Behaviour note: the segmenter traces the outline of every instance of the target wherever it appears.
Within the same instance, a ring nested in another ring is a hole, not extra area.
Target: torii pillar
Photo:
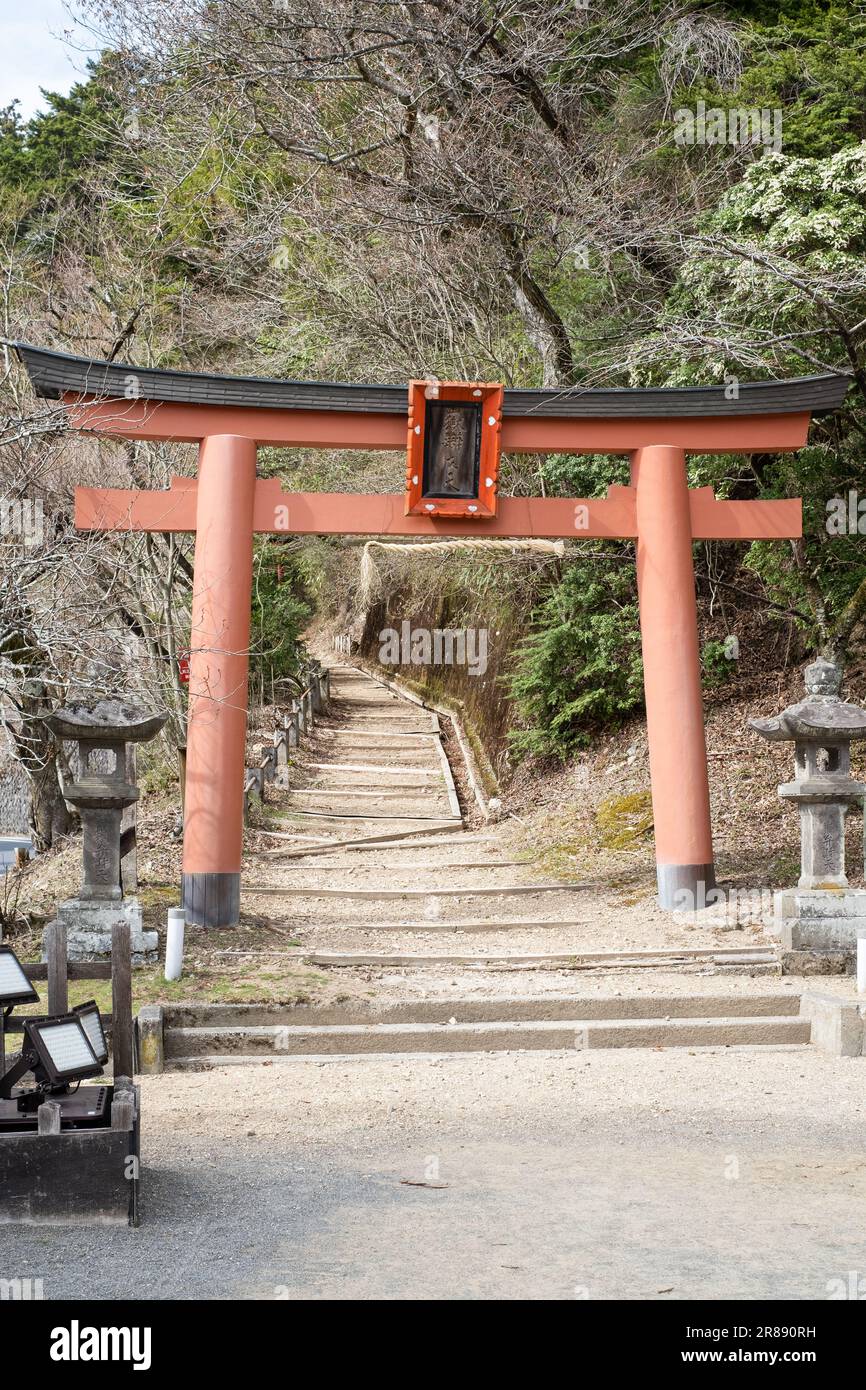
[[[200,445],[196,509],[196,534],[190,648],[183,865],[183,902],[189,923],[205,925],[239,922],[252,575],[257,448],[254,439],[228,434],[206,436]]]
[[[708,773],[703,712],[689,489],[684,451],[669,446],[652,446],[637,450],[632,460],[637,536],[637,574],[659,902],[663,908],[705,905],[707,891],[715,887]]]

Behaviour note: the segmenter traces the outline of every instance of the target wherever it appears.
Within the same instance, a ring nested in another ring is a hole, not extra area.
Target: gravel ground
[[[43,1277],[46,1298],[321,1299],[826,1298],[832,1281],[866,1269],[861,1213],[866,1195],[862,1061],[822,1057],[805,1049],[690,1052],[523,1053],[294,1063],[146,1079],[143,1084],[144,1221],[139,1231],[0,1227],[0,1277]]]

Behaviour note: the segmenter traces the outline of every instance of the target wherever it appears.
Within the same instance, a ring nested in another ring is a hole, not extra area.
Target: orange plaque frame
[[[496,517],[503,401],[503,385],[495,383],[469,382],[440,382],[414,380],[409,383],[407,458],[405,514],[447,519],[463,518],[469,520],[490,519]],[[423,495],[426,413],[427,399],[481,404],[481,432],[477,496],[473,497],[435,497]]]

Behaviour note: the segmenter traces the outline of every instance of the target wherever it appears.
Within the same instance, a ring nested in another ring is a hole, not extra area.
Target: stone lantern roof
[[[804,741],[828,743],[846,743],[866,739],[866,710],[839,698],[842,672],[837,665],[820,658],[806,668],[804,675],[807,698],[788,707],[777,716],[749,721],[749,727],[770,741]]]
[[[142,742],[151,740],[166,722],[167,714],[155,714],[127,701],[114,698],[107,698],[92,702],[72,702],[48,715],[47,724],[59,738],[86,742]]]

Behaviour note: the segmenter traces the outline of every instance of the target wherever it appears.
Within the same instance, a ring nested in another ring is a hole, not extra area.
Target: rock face
[[[121,870],[121,822],[124,810],[138,800],[139,789],[126,779],[127,744],[149,740],[161,729],[168,715],[145,711],[123,700],[102,700],[92,704],[74,703],[56,711],[47,721],[58,738],[77,740],[81,771],[78,780],[65,789],[65,798],[80,810],[83,832],[83,880],[78,896],[60,904],[56,920],[66,927],[69,959],[90,959],[110,955],[112,926],[124,920],[130,924],[133,960],[137,963],[156,959],[157,933],[143,931],[141,907],[134,897],[124,897]]]
[[[850,746],[853,741],[866,739],[866,710],[840,699],[841,670],[834,664],[820,659],[805,669],[806,698],[772,718],[749,721],[752,729],[769,740],[794,742],[795,780],[778,787],[780,797],[799,804],[801,828],[801,872],[797,890],[775,894],[775,919],[785,949],[853,953],[858,931],[866,929],[866,892],[849,889],[845,866],[845,819],[851,806],[866,797],[866,785],[850,776]]]

